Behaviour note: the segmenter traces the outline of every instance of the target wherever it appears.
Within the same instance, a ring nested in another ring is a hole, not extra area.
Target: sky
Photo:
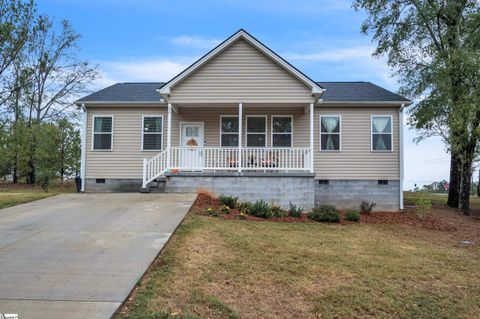
[[[45,13],[57,20],[68,19],[76,31],[81,34],[79,55],[97,66],[101,77],[94,84],[95,89],[99,89],[117,82],[152,81],[167,81],[223,40],[241,28],[247,31],[283,57],[315,81],[369,81],[395,92],[399,86],[384,58],[373,58],[372,53],[375,47],[370,35],[361,35],[360,26],[365,17],[365,13],[354,11],[349,0],[199,0],[37,0],[39,13]],[[408,114],[406,114],[404,131],[405,189],[449,178],[449,157],[440,138],[430,138],[416,145],[413,141],[417,133],[408,127]]]

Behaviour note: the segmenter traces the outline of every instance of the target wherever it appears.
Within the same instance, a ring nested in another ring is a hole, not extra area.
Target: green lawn
[[[46,198],[52,196],[67,192],[73,192],[75,189],[71,182],[66,184],[59,184],[53,185],[47,193],[40,188],[35,186],[20,185],[0,184],[0,209],[9,207],[24,203]]]
[[[452,223],[461,222],[474,227],[461,233],[453,232],[445,233],[398,225],[334,225],[315,223],[296,224],[226,220],[189,214],[177,230],[129,300],[117,315],[117,318],[477,318],[480,311],[480,251],[478,246],[460,247],[457,243],[471,232],[474,240],[480,240],[478,230],[480,223],[468,220],[452,211],[443,211]]]
[[[447,194],[434,194],[418,192],[404,192],[404,205],[415,205],[416,200],[420,198],[427,198],[431,200],[433,205],[445,205],[447,201]],[[476,210],[480,208],[480,198],[476,196],[470,196],[470,204],[471,208]]]

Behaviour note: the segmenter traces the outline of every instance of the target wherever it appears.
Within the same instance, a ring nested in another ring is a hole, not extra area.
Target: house
[[[363,200],[375,202],[378,210],[397,210],[402,208],[403,150],[402,133],[403,110],[411,101],[368,82],[315,82],[244,30],[239,30],[167,83],[117,83],[74,102],[84,110],[82,157],[82,170],[83,190],[89,192],[134,191],[191,192],[202,190],[239,196],[241,200],[264,200],[286,206],[291,202],[308,209],[319,203],[329,203],[341,208],[358,208]]]

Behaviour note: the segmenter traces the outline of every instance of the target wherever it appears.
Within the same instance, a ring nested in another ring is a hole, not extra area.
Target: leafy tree
[[[13,182],[24,181],[41,184],[46,190],[51,179],[57,176],[64,177],[79,173],[80,161],[80,134],[74,123],[76,114],[70,111],[71,101],[80,94],[86,92],[88,84],[97,77],[96,68],[79,57],[78,41],[81,36],[73,30],[67,20],[56,23],[46,15],[37,15],[34,0],[5,0],[0,3],[0,176],[12,176]]]
[[[368,15],[362,26],[362,33],[373,33],[373,38],[377,45],[374,56],[387,56],[389,66],[400,79],[402,93],[419,101],[411,112],[411,126],[420,130],[420,139],[434,135],[440,135],[446,143],[452,159],[450,182],[449,205],[459,207],[467,215],[469,211],[469,195],[471,170],[480,133],[480,105],[478,84],[480,65],[479,35],[480,29],[480,3],[476,0],[445,0],[441,1],[423,0],[354,0],[354,6],[357,10],[364,9]]]
[[[8,84],[9,70],[30,39],[32,27],[32,23],[34,20],[35,8],[33,0],[26,1],[18,0],[2,0],[0,3],[0,107],[11,94],[11,88]]]
[[[56,126],[58,133],[57,140],[58,138],[58,148],[59,160],[58,164],[59,168],[59,174],[63,182],[65,176],[78,175],[80,170],[80,163],[81,143],[80,130],[72,123],[68,119],[64,118],[59,120]]]
[[[35,133],[38,138],[37,146],[35,149],[34,159],[36,164],[38,179],[36,183],[42,187],[47,192],[51,181],[57,174],[57,168],[60,158],[60,153],[58,152],[59,132],[58,128],[54,124],[48,123],[42,123],[40,124],[36,124],[34,128]]]
[[[10,172],[10,163],[7,156],[8,152],[7,144],[8,136],[8,131],[5,124],[1,122],[0,123],[0,177],[6,177]]]
[[[79,94],[86,91],[86,86],[97,77],[97,72],[89,63],[77,58],[79,34],[75,32],[67,21],[63,20],[58,28],[48,16],[40,16],[35,28],[32,40],[29,44],[28,61],[28,68],[31,72],[30,86],[26,89],[28,105],[28,118],[29,124],[32,128],[45,121],[51,121],[61,116],[65,116],[71,105],[71,100]],[[29,169],[29,183],[35,183],[35,175],[36,169],[33,157],[38,143],[37,135],[32,129],[30,139],[30,151],[31,157],[28,163]]]

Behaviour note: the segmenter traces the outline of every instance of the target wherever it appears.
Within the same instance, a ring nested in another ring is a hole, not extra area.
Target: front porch
[[[272,175],[290,173],[313,173],[314,109],[313,103],[305,104],[299,103],[291,104],[264,104],[263,106],[238,103],[236,109],[234,105],[211,105],[179,106],[169,103],[166,118],[166,146],[163,151],[143,161],[143,170],[142,185],[144,189],[151,182],[166,174],[191,173],[196,174],[215,173],[219,172],[239,177],[244,173],[255,173]],[[208,113],[208,117],[200,113]]]

